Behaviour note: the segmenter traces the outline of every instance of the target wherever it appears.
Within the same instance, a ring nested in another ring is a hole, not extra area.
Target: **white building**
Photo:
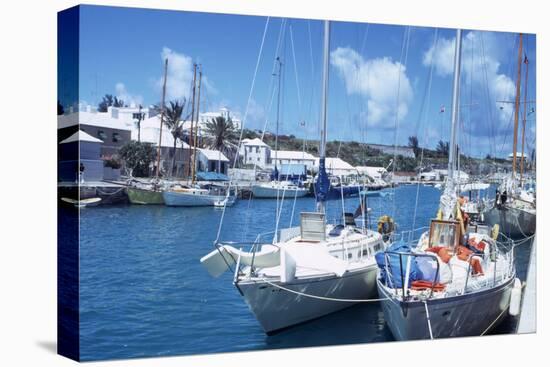
[[[366,175],[375,179],[383,179],[383,178],[387,173],[387,172],[386,168],[382,167],[370,166],[356,166],[355,168],[360,175]]]
[[[205,129],[206,123],[217,117],[223,116],[226,120],[231,119],[233,123],[233,127],[237,130],[241,130],[241,120],[236,117],[236,116],[231,114],[230,110],[224,107],[219,110],[221,111],[215,112],[207,112],[199,113],[198,124],[198,134],[202,136]],[[183,122],[183,130],[191,130],[191,122],[192,121],[188,120]],[[194,122],[193,126],[195,129],[196,122]]]
[[[224,174],[228,174],[229,160],[224,154],[217,150],[203,149],[198,149],[197,160],[197,165],[196,169],[200,172],[218,172]]]
[[[346,162],[339,158],[333,158],[327,157],[325,160],[325,165],[327,173],[336,176],[342,176],[357,175],[358,173],[357,169]],[[319,168],[319,158],[315,158],[314,171],[318,172]]]
[[[296,164],[305,165],[307,170],[309,171],[314,169],[315,162],[316,158],[309,153],[301,151],[293,151],[280,150],[276,151],[271,151],[271,163],[272,167],[276,163],[279,167],[283,165],[290,164]]]
[[[244,165],[255,165],[259,168],[266,168],[270,164],[271,150],[269,146],[258,138],[252,139],[243,139],[239,148],[239,154]]]

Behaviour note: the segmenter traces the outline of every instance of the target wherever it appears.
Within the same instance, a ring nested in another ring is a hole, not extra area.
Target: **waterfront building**
[[[272,152],[269,146],[258,138],[252,139],[243,139],[239,148],[239,155],[241,160],[244,165],[254,165],[258,168],[264,169],[270,164],[270,160],[272,155]]]
[[[357,175],[358,173],[356,168],[351,165],[340,158],[325,157],[325,164],[327,172],[331,175],[340,177],[343,176]],[[315,158],[315,161],[313,169],[316,173],[319,169],[319,158]]]
[[[298,151],[281,150],[277,151],[271,151],[271,164],[273,167],[276,163],[278,167],[285,165],[304,165],[308,171],[312,171],[315,165],[316,159],[314,156],[309,153],[302,151]]]

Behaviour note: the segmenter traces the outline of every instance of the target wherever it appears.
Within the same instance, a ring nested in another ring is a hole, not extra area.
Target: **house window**
[[[259,156],[257,159],[258,163],[260,160]]]
[[[112,137],[112,141],[114,142],[118,142],[120,141],[120,137],[119,133],[113,133]]]
[[[260,147],[256,146],[256,153],[259,153],[259,148]]]
[[[98,133],[97,134],[99,139],[104,140],[106,139],[106,133],[102,130],[98,130]]]

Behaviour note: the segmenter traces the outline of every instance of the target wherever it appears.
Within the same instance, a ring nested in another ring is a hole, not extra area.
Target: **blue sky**
[[[204,75],[201,111],[216,110],[223,105],[244,118],[253,77],[267,18],[261,17],[109,7],[82,6],[80,14],[80,100],[95,105],[105,93],[117,95],[129,103],[141,103],[146,106],[160,101],[163,58],[169,57],[168,99],[189,97],[193,62],[201,63]],[[448,141],[455,29],[438,29],[436,48],[434,44],[436,29],[427,27],[411,27],[334,21],[331,25],[331,60],[329,89],[328,138],[387,144],[406,144],[408,135],[417,135],[422,146],[434,147],[440,139]],[[284,63],[280,132],[300,137],[317,138],[322,54],[322,22],[314,20],[269,18],[263,50],[245,124],[247,128],[262,129],[267,120],[267,130],[275,131],[275,100],[269,108],[274,79],[272,72],[279,37],[282,31],[279,53]],[[503,156],[511,152],[512,120],[512,104],[498,104],[497,100],[514,100],[517,69],[518,34],[463,30],[462,106],[460,144],[465,152],[477,156],[494,155]],[[529,62],[528,100],[535,100],[536,61],[535,35],[525,35],[524,46]],[[536,112],[528,116],[526,139],[529,149],[534,147]]]

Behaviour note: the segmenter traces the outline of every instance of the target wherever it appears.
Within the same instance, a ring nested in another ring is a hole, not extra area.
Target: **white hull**
[[[479,336],[498,325],[507,314],[510,303],[511,292],[514,284],[513,277],[505,283],[497,287],[486,290],[453,297],[437,299],[431,299],[427,301],[428,310],[431,322],[432,334],[435,339],[440,338],[470,336]],[[430,339],[430,336],[425,305],[423,301],[415,301],[403,302],[395,299],[381,301],[385,320],[395,338],[401,340]],[[387,289],[377,282],[378,290],[380,298],[391,297]]]
[[[259,198],[283,198],[283,193],[285,199],[292,199],[295,197],[302,197],[307,196],[308,190],[304,188],[297,188],[285,189],[274,187],[268,187],[260,185],[255,185],[251,189],[254,197]]]
[[[218,202],[222,201],[227,197],[224,195],[218,195],[196,194],[186,192],[182,192],[164,191],[163,194],[165,205],[170,206],[183,206],[187,207],[200,206],[214,206]],[[235,196],[230,196],[227,205],[228,206],[232,205],[236,200]]]
[[[241,294],[266,333],[271,334],[282,329],[321,317],[354,305],[356,303],[317,299],[292,293],[269,284],[261,280],[243,280],[235,284]],[[309,295],[340,299],[367,299],[376,296],[376,274],[377,268],[376,263],[368,266],[346,272],[341,278],[331,273],[323,276],[297,278],[291,283],[283,284],[277,279],[268,281],[276,285]]]

